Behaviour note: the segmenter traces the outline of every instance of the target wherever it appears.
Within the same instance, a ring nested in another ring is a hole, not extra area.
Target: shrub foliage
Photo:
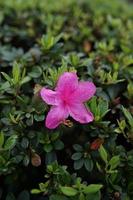
[[[27,1],[19,0],[1,0],[0,5],[0,122],[0,198],[8,200],[29,200],[34,199],[43,200],[93,200],[132,200],[133,192],[133,103],[133,6],[122,0],[113,0],[109,1],[105,0],[62,0],[58,1],[50,0],[31,0]],[[95,118],[93,122],[88,124],[82,125],[70,118],[65,124],[60,125],[57,129],[51,130],[47,129],[44,124],[45,117],[50,108],[42,101],[39,94],[40,88],[44,86],[54,89],[59,76],[65,71],[76,71],[81,80],[89,80],[94,82],[97,87],[96,95],[86,104],[93,113]]]

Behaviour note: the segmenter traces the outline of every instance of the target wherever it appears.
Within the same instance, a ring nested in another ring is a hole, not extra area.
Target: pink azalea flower
[[[94,95],[96,91],[96,87],[95,86],[92,82],[86,81],[78,81],[78,78],[75,72],[64,72],[60,77],[58,81],[56,86],[55,91],[49,89],[43,88],[42,88],[40,93],[42,98],[48,105],[52,105],[52,106],[46,118],[46,122],[45,123],[47,128],[52,129],[56,128],[56,127],[64,121],[70,115],[72,118],[81,123],[87,123],[92,122],[94,118],[92,113],[88,110],[84,104],[84,102],[88,100]]]

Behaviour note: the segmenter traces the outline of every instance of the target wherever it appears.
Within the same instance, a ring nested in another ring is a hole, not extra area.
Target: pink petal
[[[80,122],[81,123],[88,123],[92,121],[93,121],[94,118],[92,113],[86,108],[84,104],[80,103],[75,103],[74,101],[73,105],[69,106],[69,112],[70,116],[74,118],[75,120]]]
[[[96,85],[95,87],[94,83],[87,81],[85,82],[79,82],[79,85],[75,92],[73,93],[71,99],[72,97],[72,102],[74,99],[78,102],[84,102],[88,100],[95,94],[96,90]]]
[[[61,75],[58,81],[56,89],[58,91],[61,93],[62,93],[66,96],[70,95],[78,86],[78,78],[75,72],[67,72],[63,73],[63,75]]]
[[[66,108],[65,107],[57,106],[52,106],[46,118],[45,124],[47,128],[52,129],[56,128],[58,125],[62,123],[63,120],[67,118],[69,114]]]
[[[43,88],[42,88],[40,92],[41,98],[49,105],[57,105],[58,104],[57,100],[57,96],[56,92],[49,89]]]

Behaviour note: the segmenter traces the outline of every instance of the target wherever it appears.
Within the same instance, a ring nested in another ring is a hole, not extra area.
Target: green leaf
[[[87,200],[101,200],[101,196],[100,192],[95,192],[97,193],[91,193],[87,194],[86,199]]]
[[[98,115],[97,106],[97,97],[95,95],[88,103],[88,105],[91,105],[89,106],[95,117]]]
[[[25,77],[21,80],[20,85],[22,85],[30,81],[31,79],[31,77],[27,76]]]
[[[110,170],[112,170],[116,168],[120,163],[120,156],[118,154],[117,156],[113,156],[109,162],[110,168]]]
[[[86,200],[86,199],[83,193],[80,193],[79,198],[79,200]]]
[[[28,155],[25,155],[23,160],[23,164],[24,166],[28,166],[29,165],[30,159]]]
[[[35,114],[34,117],[35,120],[39,122],[39,121],[43,121],[45,116],[44,115],[44,114],[41,115]]]
[[[100,111],[100,118],[103,118],[108,111],[109,111],[108,108],[108,102],[100,98],[99,101],[98,107]]]
[[[56,160],[57,160],[56,153],[53,151],[49,152],[48,152],[45,157],[46,166],[47,165],[48,165],[52,163]]]
[[[108,158],[107,153],[104,147],[103,146],[102,144],[99,149],[99,151],[100,155],[102,159],[106,164],[108,162],[107,158],[107,156]]]
[[[74,144],[73,147],[75,150],[79,152],[79,151],[82,152],[83,150],[82,146],[78,144]]]
[[[48,187],[48,182],[44,183],[39,183],[39,188],[42,192],[46,191],[47,185]]]
[[[21,146],[25,149],[28,148],[29,142],[29,140],[25,137],[23,137],[21,142]]]
[[[70,57],[71,64],[74,66],[77,66],[80,60],[79,57],[75,54],[71,54]]]
[[[67,196],[70,196],[68,197],[74,196],[78,194],[78,191],[75,189],[74,188],[65,186],[61,186],[60,188],[62,193]]]
[[[15,196],[11,193],[9,193],[8,195],[7,193],[6,200],[16,200]]]
[[[7,81],[5,82],[1,85],[0,86],[0,91],[3,91],[1,90],[5,91],[10,88],[10,83]]]
[[[29,192],[25,190],[26,191],[22,191],[19,195],[17,199],[18,200],[30,200],[30,196]]]
[[[99,171],[102,172],[102,169],[98,162],[96,162],[96,165]]]
[[[41,43],[44,50],[48,50],[53,47],[53,46],[55,42],[55,38],[53,36],[49,35],[43,35],[41,39]]]
[[[12,84],[12,80],[10,76],[4,72],[1,72],[1,73],[6,80],[11,84]]]
[[[1,132],[0,135],[0,147],[1,149],[4,143],[4,133]]]
[[[133,117],[129,112],[127,109],[122,106],[122,110],[126,118],[127,118],[128,122],[132,128],[133,126]]]
[[[45,144],[44,147],[44,149],[47,153],[52,151],[53,149],[53,148],[52,144]]]
[[[85,194],[91,193],[95,193],[99,191],[103,186],[104,185],[98,184],[92,184],[90,185],[85,187],[83,191]]]
[[[78,152],[76,154],[75,152],[72,156],[72,159],[74,160],[78,160],[84,155],[82,153]]]
[[[6,150],[10,150],[15,146],[17,139],[17,135],[13,135],[7,139],[5,143],[4,148]]]
[[[1,155],[0,157],[0,164],[3,165],[7,162],[6,161]]]
[[[87,171],[92,171],[93,169],[93,161],[91,159],[87,158],[85,159],[84,160],[84,164]]]
[[[83,158],[75,161],[74,162],[74,169],[77,170],[81,169],[82,168],[84,163],[84,159]]]
[[[13,79],[14,84],[15,84],[19,83],[20,79],[20,65],[16,62],[14,62],[12,71]]]
[[[51,136],[51,141],[53,141],[57,140],[57,139],[59,136],[59,132],[54,132]]]
[[[56,150],[60,150],[64,148],[64,143],[60,140],[58,140],[54,142],[54,147]]]
[[[42,73],[42,69],[38,66],[34,66],[36,67],[33,67],[31,72],[28,73],[29,76],[33,78],[37,78],[41,76]]]
[[[42,192],[38,189],[32,189],[31,192],[33,194],[38,194]]]

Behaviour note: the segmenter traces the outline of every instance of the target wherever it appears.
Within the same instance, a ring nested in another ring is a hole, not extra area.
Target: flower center
[[[63,103],[64,105],[68,105],[69,103],[68,99],[63,99]]]
[[[62,102],[64,106],[66,106],[70,104],[71,95],[70,91],[66,91],[62,92],[59,96],[59,97]]]

